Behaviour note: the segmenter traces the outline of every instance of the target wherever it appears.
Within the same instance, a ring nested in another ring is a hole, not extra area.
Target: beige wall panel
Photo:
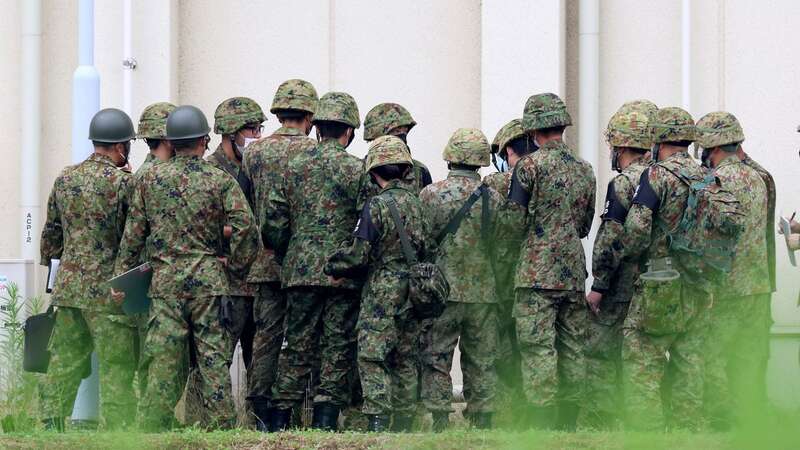
[[[215,108],[224,99],[235,96],[247,96],[256,100],[270,117],[264,131],[270,132],[279,126],[276,118],[267,112],[278,84],[289,78],[302,78],[312,82],[320,93],[326,92],[329,69],[328,50],[328,1],[293,1],[289,2],[232,0],[228,1],[206,0],[180,1],[178,79],[178,99],[181,104],[193,104],[201,108],[212,122]],[[219,142],[216,135],[211,148]]]
[[[20,213],[20,153],[20,88],[21,34],[20,19],[21,15],[20,4],[17,0],[1,0],[0,8],[4,12],[0,18],[0,28],[3,38],[0,42],[0,96],[3,100],[0,104],[0,158],[2,162],[0,177],[0,211],[4,212],[0,221],[0,258],[18,258],[20,254],[20,232],[17,218]]]
[[[440,155],[452,131],[460,127],[479,127],[481,123],[480,110],[480,69],[480,1],[446,0],[431,2],[377,2],[369,0],[336,0],[335,4],[333,47],[334,57],[333,88],[351,93],[358,103],[362,118],[375,105],[382,102],[397,102],[407,107],[419,125],[409,134],[409,144],[415,157],[428,165],[435,180],[446,176],[446,166]],[[360,156],[367,152],[359,131],[350,151]]]

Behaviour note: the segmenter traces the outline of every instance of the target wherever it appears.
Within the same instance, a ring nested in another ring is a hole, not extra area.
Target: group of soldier
[[[103,109],[92,120],[89,132],[95,153],[59,174],[52,189],[41,244],[42,264],[61,259],[51,302],[56,308],[49,372],[41,388],[41,413],[47,427],[62,429],[94,350],[98,356],[102,423],[109,430],[133,426],[156,432],[176,426],[176,404],[194,392],[196,423],[207,428],[229,428],[237,425],[229,369],[238,342],[247,372],[246,408],[260,431],[280,431],[297,424],[304,399],[311,395],[314,428],[336,431],[341,413],[360,407],[370,431],[410,431],[420,402],[431,413],[435,432],[448,427],[453,401],[451,370],[456,344],[460,349],[466,419],[477,429],[491,428],[495,411],[516,402],[521,426],[570,429],[580,426],[604,429],[726,428],[742,419],[737,413],[762,402],[767,341],[770,295],[775,288],[773,223],[775,188],[770,175],[742,151],[743,131],[733,114],[710,113],[696,123],[686,111],[641,100],[624,104],[610,120],[606,132],[614,169],[592,254],[593,286],[585,295],[587,272],[582,240],[589,235],[595,213],[596,180],[592,168],[561,138],[572,120],[563,101],[554,94],[532,95],[521,116],[505,125],[490,144],[480,129],[456,130],[442,152],[450,173],[434,183],[427,168],[413,157],[405,139],[416,124],[407,110],[393,102],[376,105],[364,118],[364,139],[371,144],[364,160],[345,151],[362,123],[355,100],[343,91],[318,96],[310,82],[291,79],[279,85],[270,110],[281,124],[272,135],[261,137],[265,116],[257,102],[245,97],[228,98],[215,109],[213,130],[222,141],[204,161],[211,130],[204,114],[196,107],[157,103],[142,111],[137,134],[129,117],[117,109]],[[710,172],[737,200],[744,219],[733,266],[724,283],[711,286],[683,275],[670,245],[690,199],[690,180],[701,180]],[[437,264],[449,284],[449,295],[440,315],[420,316],[409,293],[410,267],[419,260]],[[125,294],[111,290],[108,280],[145,263],[152,267],[149,313],[129,317],[122,313]],[[129,172],[128,156],[133,138],[145,139],[151,152],[135,174]],[[703,150],[702,166],[688,154],[692,142]],[[479,170],[492,162],[504,170],[481,178]],[[679,276],[640,277],[646,271]]]

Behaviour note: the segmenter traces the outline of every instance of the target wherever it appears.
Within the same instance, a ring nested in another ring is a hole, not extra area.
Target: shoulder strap
[[[406,260],[409,265],[413,265],[418,262],[411,244],[403,222],[398,210],[396,203],[393,198],[389,197],[386,200],[392,219],[397,229],[404,255]]]
[[[462,206],[436,238],[436,242],[440,243],[445,239],[448,234],[455,234],[459,228],[463,219],[478,199],[479,197],[483,197],[482,228],[482,239],[486,237],[489,219],[488,210],[488,191],[485,185],[481,184],[470,196]]]

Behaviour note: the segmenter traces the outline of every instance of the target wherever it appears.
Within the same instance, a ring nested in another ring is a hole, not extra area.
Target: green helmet
[[[714,147],[740,143],[745,140],[743,130],[738,120],[733,114],[726,112],[713,112],[705,115],[698,121],[696,127],[697,131],[696,140],[696,145],[700,147],[709,149]]]
[[[90,123],[89,130],[89,139],[93,141],[107,143],[115,143],[126,142],[135,139],[135,133],[132,121],[126,113],[116,108],[108,108],[99,111],[94,115]]]
[[[608,124],[605,133],[606,141],[610,147],[628,147],[649,150],[652,146],[652,140],[649,128],[649,118],[646,112],[640,109],[630,108],[626,109],[623,107],[613,115]]]
[[[405,143],[400,139],[394,136],[389,135],[385,135],[379,137],[372,141],[369,147],[365,163],[365,171],[369,171],[376,167],[394,164],[403,164],[412,165],[413,163],[408,149]]]
[[[233,134],[240,130],[247,125],[260,124],[267,119],[258,103],[251,99],[246,97],[234,97],[226,100],[219,104],[214,115],[214,133],[224,135]]]
[[[487,139],[483,133],[478,129],[460,128],[453,133],[446,146],[443,152],[443,159],[448,162],[476,166],[485,167],[489,166],[490,160],[490,147]]]
[[[389,134],[392,130],[401,127],[406,126],[410,129],[414,127],[416,123],[408,111],[401,105],[394,103],[381,103],[372,108],[366,115],[364,121],[364,141],[371,141],[381,136]]]
[[[659,108],[654,103],[649,100],[645,99],[639,99],[626,102],[619,108],[617,112],[619,112],[631,109],[632,110],[636,110],[642,112],[647,115],[649,119],[652,119]]]
[[[316,112],[319,99],[317,92],[311,83],[300,79],[291,79],[280,84],[275,94],[270,110],[274,114],[283,110],[295,110],[304,111],[313,114]]]
[[[343,92],[328,92],[320,98],[317,109],[312,122],[315,123],[321,121],[329,121],[342,123],[357,129],[360,125],[359,111],[356,103],[352,96]]]
[[[532,95],[526,102],[523,114],[522,125],[526,132],[542,129],[563,126],[568,126],[572,124],[571,116],[568,112],[565,104],[556,94],[550,93]]]
[[[491,145],[491,152],[494,153],[502,152],[508,144],[512,141],[525,135],[525,131],[522,127],[522,121],[519,119],[514,119],[506,124],[498,131]]]
[[[169,114],[177,108],[174,104],[167,102],[159,102],[147,106],[142,112],[139,120],[137,138],[154,139],[164,139],[166,135],[166,121]]]
[[[196,107],[191,105],[184,105],[176,108],[168,117],[166,123],[166,140],[177,140],[197,138],[207,135],[211,131],[204,113]]]
[[[694,121],[689,113],[682,109],[677,107],[666,107],[658,110],[649,125],[652,140],[654,144],[666,142],[694,141],[696,136],[696,129]]]

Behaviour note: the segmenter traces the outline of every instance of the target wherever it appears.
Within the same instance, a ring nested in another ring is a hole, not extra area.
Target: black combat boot
[[[449,426],[449,412],[433,412],[432,415],[433,420],[432,427],[432,431],[438,433],[446,430]]]
[[[64,432],[65,428],[65,417],[53,417],[47,418],[42,420],[42,423],[45,430],[48,431]]]
[[[410,432],[412,428],[414,417],[413,415],[394,414],[392,419],[391,432]]]
[[[368,424],[367,428],[368,432],[385,432],[389,430],[389,423],[390,419],[388,415],[367,415]]]
[[[269,406],[269,401],[264,397],[258,396],[256,397],[248,397],[252,411],[256,419],[256,430],[260,432],[269,432],[269,424],[271,413],[271,409]]]
[[[267,426],[269,432],[278,432],[287,430],[289,426],[291,417],[291,409],[284,409],[270,408],[269,419]]]
[[[493,413],[486,412],[482,413],[474,413],[470,415],[470,422],[474,428],[483,430],[487,430],[492,428],[492,423]]]
[[[313,406],[312,428],[327,431],[337,431],[338,425],[339,408],[327,402],[325,403],[318,403]]]
[[[564,401],[559,403],[558,408],[557,422],[556,424],[558,429],[565,431],[574,432],[576,428],[577,419],[579,411],[579,405],[575,402]]]

